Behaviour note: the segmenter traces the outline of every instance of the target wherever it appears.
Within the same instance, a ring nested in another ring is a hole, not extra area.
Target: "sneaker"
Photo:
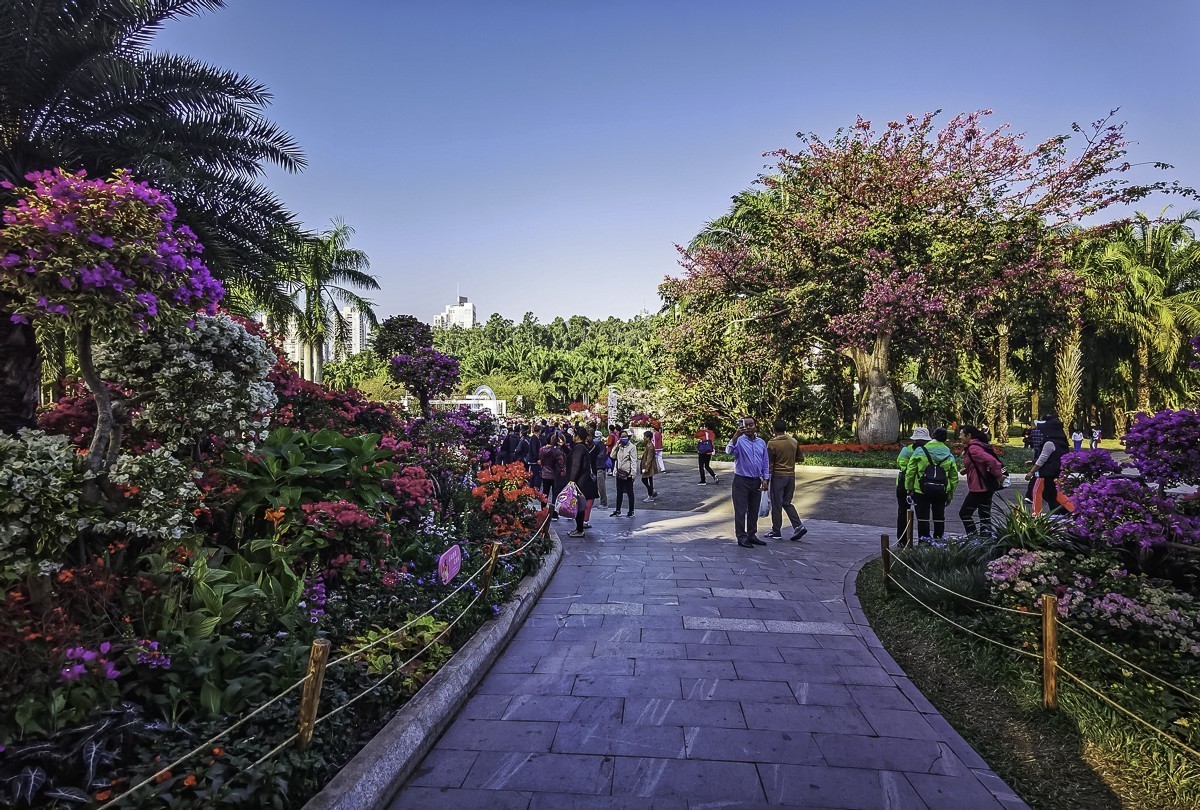
[[[754,548],[754,544],[753,544],[747,540],[737,540],[737,546],[745,548]]]
[[[748,537],[749,542],[755,545],[765,546],[767,543],[755,536]]]
[[[655,501],[657,499],[653,496],[648,496],[641,501],[644,503],[651,503]]]
[[[630,518],[634,516],[634,513],[635,512],[631,511],[626,514],[626,517],[630,517]]]
[[[621,512],[618,510],[610,513],[610,517],[615,517],[620,516]]]
[[[592,528],[590,522],[585,522],[583,525],[585,529]]]
[[[576,538],[580,538],[584,536],[584,532],[582,531],[573,530],[568,533],[568,537]]]
[[[774,531],[770,531],[765,536],[770,539],[782,539],[782,534]]]
[[[808,528],[802,526],[797,528],[790,538],[791,541],[798,541],[802,539],[808,532]]]
[[[719,479],[715,476],[713,476],[712,479],[713,483],[719,483]]]
[[[707,485],[707,481],[701,481],[697,484],[703,486]]]

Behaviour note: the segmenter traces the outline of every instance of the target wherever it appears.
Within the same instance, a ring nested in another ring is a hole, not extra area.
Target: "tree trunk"
[[[16,433],[20,428],[33,426],[40,393],[41,369],[41,358],[33,327],[28,324],[18,324],[11,321],[7,297],[0,297],[0,429],[6,433]]]
[[[92,335],[90,326],[84,325],[80,329],[77,339],[77,347],[82,378],[94,395],[97,412],[97,420],[86,466],[88,470],[98,473],[102,470],[109,454],[109,448],[114,421],[112,394],[95,370],[92,359]]]
[[[1150,400],[1149,362],[1149,344],[1145,341],[1139,341],[1137,346],[1136,355],[1137,368],[1136,397],[1137,403],[1136,407],[1138,412],[1149,413],[1151,405]]]
[[[323,384],[324,343],[323,342],[313,347],[312,382],[319,384]]]
[[[860,386],[857,436],[861,444],[884,444],[897,442],[899,434],[899,416],[897,403],[888,378],[888,358],[890,346],[890,335],[876,336],[871,352],[856,348],[847,350],[847,354],[855,364]]]
[[[1007,324],[1002,324],[997,328],[998,336],[998,379],[1000,390],[1000,399],[996,422],[993,428],[994,432],[994,439],[1003,444],[1007,444],[1008,438],[1009,420],[1008,413],[1009,407],[1007,377],[1007,358],[1009,350],[1009,329]]]
[[[855,379],[853,366],[839,359],[839,379],[841,386],[839,397],[841,408],[841,429],[847,433],[851,431],[853,427],[855,412]]]
[[[1039,391],[1037,381],[1031,386],[1030,399],[1030,419],[1029,423],[1030,427],[1040,418],[1039,410],[1040,402]]]

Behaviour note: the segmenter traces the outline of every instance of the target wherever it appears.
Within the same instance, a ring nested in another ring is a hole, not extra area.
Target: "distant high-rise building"
[[[370,333],[370,323],[365,314],[354,306],[344,306],[341,311],[342,318],[349,323],[349,335],[348,339],[340,351],[336,351],[332,339],[329,342],[327,349],[327,356],[341,359],[347,356],[358,354],[369,349]]]
[[[476,322],[476,307],[468,301],[467,297],[458,296],[457,303],[447,306],[444,312],[434,317],[433,328],[445,329],[455,327],[467,329],[473,328]]]

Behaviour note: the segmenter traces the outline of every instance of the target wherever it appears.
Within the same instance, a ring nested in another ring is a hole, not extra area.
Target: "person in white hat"
[[[916,527],[913,523],[913,511],[906,485],[908,464],[915,449],[923,446],[932,439],[926,427],[917,427],[911,437],[913,444],[902,447],[897,459],[898,475],[896,484],[897,514],[897,529],[898,547],[905,547],[910,544]]]

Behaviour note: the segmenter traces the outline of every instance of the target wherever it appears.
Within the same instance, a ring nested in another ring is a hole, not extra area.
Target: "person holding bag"
[[[551,510],[551,520],[558,521],[558,515],[554,508],[558,496],[566,482],[565,457],[562,450],[565,438],[561,433],[554,433],[547,444],[542,447],[539,452],[539,463],[542,485],[542,494],[546,497]]]
[[[566,479],[578,489],[580,495],[575,516],[576,525],[574,530],[568,533],[569,537],[580,538],[584,536],[585,523],[593,503],[598,494],[588,433],[587,429],[577,426],[574,430],[575,438],[567,464]]]
[[[653,478],[657,470],[657,455],[653,440],[654,432],[647,429],[643,436],[645,443],[641,459],[641,480],[647,491],[647,496],[643,502],[648,503],[656,502],[657,493],[654,488]]]
[[[711,466],[711,460],[715,449],[716,433],[706,426],[697,430],[694,435],[697,440],[697,446],[700,480],[698,485],[707,485],[706,472],[711,477],[714,484],[719,483],[718,478]]]
[[[992,534],[991,512],[994,493],[1003,487],[1006,472],[991,447],[984,439],[982,431],[973,425],[962,426],[961,432],[967,439],[963,454],[963,466],[968,486],[968,493],[958,513],[967,534],[975,534],[977,530],[988,535]],[[976,511],[980,514],[978,528],[973,518]]]
[[[633,484],[636,475],[639,469],[639,461],[635,445],[631,441],[630,433],[627,429],[621,433],[618,443],[614,447],[611,453],[616,484],[616,498],[615,509],[610,515],[614,517],[620,515],[623,496],[627,496],[629,501],[627,516],[632,517],[635,510]]]

